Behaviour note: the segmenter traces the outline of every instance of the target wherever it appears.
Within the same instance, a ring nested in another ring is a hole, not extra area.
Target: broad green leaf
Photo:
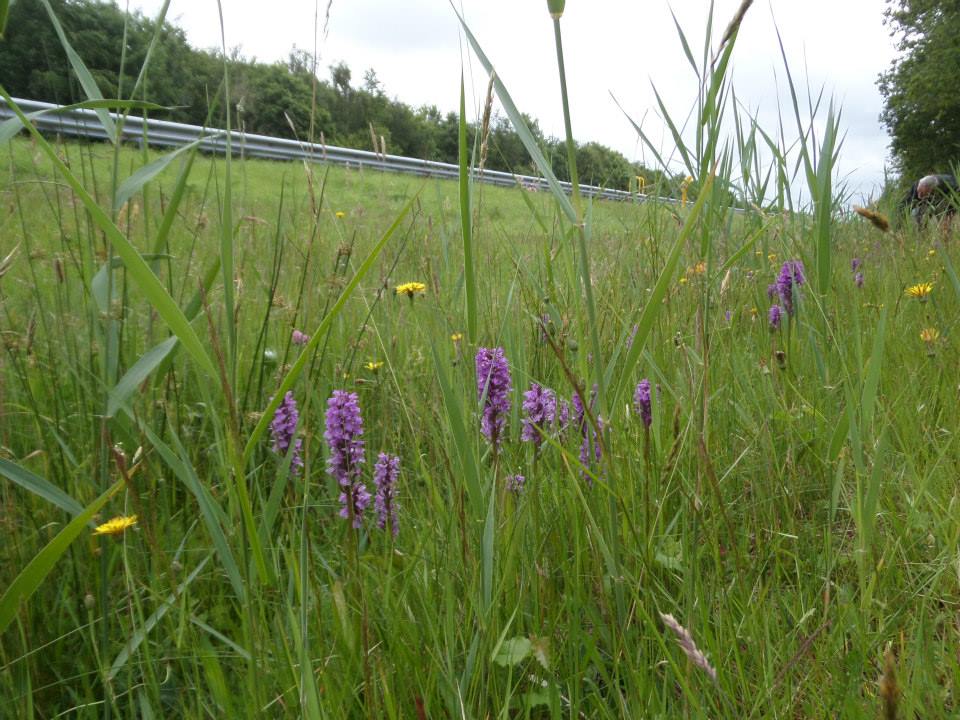
[[[0,598],[0,636],[15,618],[22,604],[28,600],[52,570],[55,564],[66,551],[72,542],[84,531],[91,520],[115,494],[123,488],[125,480],[118,481],[74,518],[31,560],[15,579]]]
[[[506,641],[501,646],[497,654],[494,658],[494,662],[502,667],[514,667],[527,659],[533,650],[533,646],[530,640],[526,637],[519,636]]]
[[[4,459],[0,459],[0,474],[22,488],[50,502],[70,514],[75,516],[83,512],[83,506],[68,494],[45,479],[32,473],[20,466]]]

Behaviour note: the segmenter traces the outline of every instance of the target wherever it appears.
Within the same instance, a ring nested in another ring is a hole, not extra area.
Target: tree
[[[900,171],[909,179],[933,172],[949,172],[960,157],[960,35],[960,5],[936,0],[889,0],[884,20],[900,37],[898,44],[899,55],[879,78],[878,85],[886,103],[881,118],[892,137],[891,148]]]

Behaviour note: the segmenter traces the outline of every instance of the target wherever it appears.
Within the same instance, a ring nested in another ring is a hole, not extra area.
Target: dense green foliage
[[[885,107],[881,117],[892,137],[892,151],[902,173],[908,178],[916,178],[929,173],[952,172],[960,157],[960,26],[960,7],[956,3],[933,0],[889,0],[886,21],[900,38],[898,46],[899,55],[879,80],[879,88],[885,99]]]
[[[457,115],[431,106],[415,108],[389,96],[373,69],[367,70],[359,86],[343,62],[330,67],[330,80],[315,78],[312,55],[294,47],[285,62],[264,63],[233,53],[228,58],[233,109],[238,114],[233,124],[249,132],[279,137],[297,137],[344,147],[372,150],[371,130],[391,154],[457,163]],[[49,0],[75,49],[87,64],[105,97],[128,96],[157,23],[138,13],[126,14],[114,3],[101,0]],[[0,44],[0,82],[14,96],[66,104],[84,98],[40,0],[20,0],[11,8],[8,35]],[[222,97],[223,59],[218,52],[191,48],[182,29],[165,22],[148,78],[139,96],[172,108],[163,118],[194,124],[205,124],[211,103]],[[679,179],[629,161],[623,155],[594,141],[578,147],[578,165],[583,182],[623,189],[636,189],[635,176],[644,177],[647,192],[679,197]],[[486,168],[524,174],[534,172],[527,155],[511,125],[503,117],[493,117]],[[568,179],[565,154],[559,141],[536,132],[537,138],[552,159],[559,179]],[[214,124],[223,122],[222,111],[214,114]],[[125,32],[127,37],[126,54],[121,52]]]

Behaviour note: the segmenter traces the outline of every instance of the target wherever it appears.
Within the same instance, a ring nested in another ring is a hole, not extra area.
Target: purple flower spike
[[[774,285],[776,291],[787,314],[792,316],[794,312],[794,299],[793,290],[794,286],[802,286],[805,282],[804,267],[800,260],[792,260],[784,263]],[[768,295],[772,298],[773,293],[768,287]]]
[[[484,399],[481,424],[481,431],[494,447],[495,451],[499,450],[506,421],[511,406],[510,395],[512,388],[509,367],[502,348],[486,348],[480,347],[475,359],[477,378],[477,391],[478,399]]]
[[[399,476],[399,457],[384,453],[380,453],[374,467],[374,480],[377,490],[374,502],[378,518],[378,527],[384,530],[389,522],[394,538],[398,533],[398,527],[396,497],[396,483]]]
[[[363,513],[370,500],[370,495],[361,480],[361,467],[365,460],[364,456],[363,423],[356,394],[336,389],[328,401],[324,437],[329,446],[328,473],[336,479],[342,490],[339,499],[342,505],[339,515],[346,519],[352,518],[352,524],[355,529],[361,527]]]
[[[592,460],[600,462],[602,455],[597,432],[592,429],[588,420],[583,402],[578,393],[574,392],[572,399],[572,403],[574,414],[574,422],[581,435],[581,443],[579,457],[581,463],[585,468],[589,468]],[[597,393],[597,388],[595,384],[591,392],[590,409],[593,410]],[[596,422],[601,432],[604,426],[602,419],[598,417]],[[593,458],[591,458],[590,448],[593,444]]]
[[[862,264],[861,259],[857,258],[853,258],[851,261],[851,272],[856,273],[860,268]]]
[[[519,494],[523,491],[525,484],[525,476],[519,474],[507,476],[506,487],[508,491]]]
[[[526,414],[521,433],[521,440],[525,442],[533,442],[538,451],[543,441],[541,431],[546,431],[549,425],[553,423],[556,418],[557,410],[557,400],[554,391],[543,387],[536,383],[532,383],[530,388],[524,395],[522,406]]]
[[[782,315],[781,309],[779,305],[775,304],[769,309],[769,323],[771,330],[777,330],[780,328]]]
[[[294,345],[302,346],[307,344],[310,340],[310,336],[296,329],[292,330],[292,336],[291,338]]]
[[[648,378],[643,378],[636,387],[634,395],[634,405],[636,410],[640,415],[645,426],[649,428],[652,422],[651,386]]]
[[[864,276],[862,272],[858,272],[855,274],[854,281],[858,288],[862,288],[864,284]]]
[[[295,399],[292,392],[288,391],[280,405],[276,409],[274,417],[270,425],[270,430],[272,438],[272,450],[281,457],[286,457],[292,443],[293,449],[290,464],[290,471],[293,476],[298,475],[299,471],[303,466],[303,462],[301,454],[302,439],[298,438],[294,440],[299,416]]]

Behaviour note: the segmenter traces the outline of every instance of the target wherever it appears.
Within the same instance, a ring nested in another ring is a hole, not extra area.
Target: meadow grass
[[[159,155],[131,148],[19,138],[6,145],[2,179],[0,463],[4,534],[0,574],[0,717],[738,717],[951,717],[956,714],[958,569],[956,321],[960,294],[953,230],[904,226],[890,234],[841,216],[832,177],[834,114],[821,145],[802,145],[811,209],[762,204],[770,188],[745,189],[757,129],[733,146],[721,139],[727,92],[723,72],[733,41],[698,61],[700,136],[683,153],[699,192],[685,207],[602,202],[481,186],[470,176],[468,147],[461,155],[465,184],[310,165],[183,155],[118,208],[114,198],[124,179]],[[358,531],[338,515],[340,487],[327,471],[326,407],[334,390],[355,392],[363,415],[367,487],[378,451],[400,456],[398,534],[378,530],[370,507]],[[540,450],[521,440],[523,394],[535,382],[567,401],[597,393],[580,422],[546,428]],[[473,365],[478,348],[503,348],[513,385],[498,449],[479,432],[488,390]],[[298,404],[303,466],[273,451],[267,425],[287,386]],[[810,270],[779,330],[770,329],[768,287],[794,259]],[[120,535],[94,536],[92,526],[115,516],[135,514],[138,522]],[[738,163],[744,213],[718,202]],[[642,378],[652,385],[649,428],[632,399]],[[394,291],[406,282],[422,282],[426,292],[406,297]],[[909,297],[907,287],[932,281],[929,297]],[[786,176],[786,158],[775,153],[774,177]],[[853,258],[862,262],[863,287],[854,283]],[[477,324],[468,332],[467,284]],[[312,337],[306,346],[292,342],[295,328]]]

